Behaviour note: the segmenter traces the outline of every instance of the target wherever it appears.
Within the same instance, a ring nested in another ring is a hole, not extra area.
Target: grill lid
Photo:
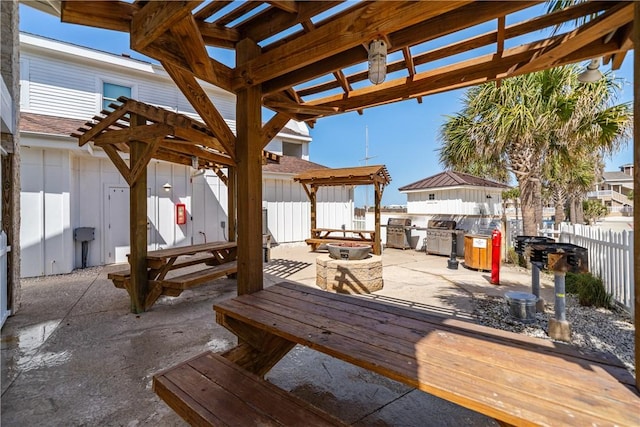
[[[389,218],[388,221],[387,225],[390,226],[411,226],[411,219],[409,218]]]
[[[432,229],[445,230],[454,230],[456,227],[456,221],[452,220],[429,220],[428,223],[428,228]]]

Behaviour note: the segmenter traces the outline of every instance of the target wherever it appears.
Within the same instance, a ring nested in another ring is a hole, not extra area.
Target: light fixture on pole
[[[165,192],[169,192],[172,188],[171,184],[168,182],[166,183],[162,186],[162,187]]]
[[[587,67],[585,71],[578,75],[577,79],[581,82],[594,82],[602,78],[603,76],[602,72],[599,71],[599,59],[592,59],[590,63]]]
[[[368,59],[368,76],[370,81],[376,85],[384,82],[386,75],[386,70],[387,46],[385,40],[374,40],[369,44]]]

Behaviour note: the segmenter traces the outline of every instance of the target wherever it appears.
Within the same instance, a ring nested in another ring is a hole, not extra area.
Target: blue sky
[[[438,132],[447,115],[452,115],[461,108],[461,100],[464,90],[457,90],[423,98],[422,105],[414,100],[400,102],[365,110],[363,115],[351,113],[320,119],[310,131],[313,139],[310,149],[310,160],[331,167],[346,167],[364,165],[366,138],[368,133],[368,164],[386,164],[393,181],[384,191],[383,204],[406,204],[406,196],[396,189],[444,170],[438,161]],[[133,57],[147,59],[129,48],[128,34],[62,23],[56,18],[20,4],[20,30],[26,32],[118,54],[127,53]],[[620,70],[615,70],[615,76],[623,79],[623,88],[619,102],[631,102],[633,94],[633,52],[629,52]],[[631,140],[625,147],[613,156],[606,159],[606,170],[617,170],[619,166],[633,161]],[[365,205],[365,196],[368,192],[368,205],[373,204],[373,192],[360,187],[356,191],[356,206]],[[605,72],[608,67],[600,67]]]

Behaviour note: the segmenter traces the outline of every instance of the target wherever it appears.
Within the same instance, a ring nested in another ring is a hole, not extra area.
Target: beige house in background
[[[621,166],[619,171],[614,171],[604,172],[601,181],[596,184],[595,191],[589,192],[587,196],[590,199],[600,200],[608,209],[611,216],[633,216],[633,200],[629,198],[632,196],[634,186],[633,183],[633,172],[634,168],[633,164],[626,164]]]

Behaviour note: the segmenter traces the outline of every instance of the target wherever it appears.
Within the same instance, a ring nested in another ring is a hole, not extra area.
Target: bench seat
[[[219,262],[215,257],[209,254],[197,254],[183,257],[177,260],[169,269],[169,271],[201,264],[214,265]],[[130,267],[128,266],[125,268],[108,274],[108,279],[113,281],[114,284],[117,288],[126,289],[125,283],[130,279]]]
[[[237,272],[237,261],[230,261],[232,262],[225,263],[204,269],[189,273],[156,281],[150,281],[151,284],[160,283],[164,288],[182,289],[182,290],[197,286],[215,279],[225,276],[233,274]]]
[[[153,378],[153,391],[190,425],[235,426],[279,425],[286,426],[345,426],[348,425],[306,402],[249,372],[221,356],[209,351],[157,374]]]

